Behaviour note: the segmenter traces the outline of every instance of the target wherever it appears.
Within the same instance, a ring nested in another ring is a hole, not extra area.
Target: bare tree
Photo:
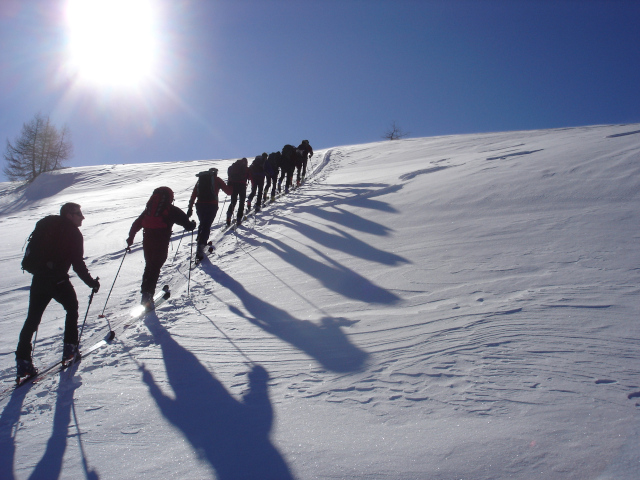
[[[13,144],[7,139],[7,145],[4,157],[6,164],[3,171],[7,178],[12,181],[21,180],[31,182],[42,173],[62,168],[64,162],[72,156],[73,148],[68,128],[65,126],[60,130],[51,123],[49,117],[37,113],[30,122],[24,124],[20,135],[16,139]]]
[[[385,133],[382,138],[390,140],[395,140],[403,138],[409,135],[409,133],[404,131],[398,126],[397,126],[395,121],[393,121],[390,127]]]

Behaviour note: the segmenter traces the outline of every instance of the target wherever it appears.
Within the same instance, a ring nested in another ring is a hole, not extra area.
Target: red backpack
[[[174,200],[174,195],[172,190],[168,187],[159,187],[154,190],[152,195],[146,204],[145,213],[142,223],[142,228],[148,228],[155,229],[168,227],[167,218],[169,214],[169,210]]]

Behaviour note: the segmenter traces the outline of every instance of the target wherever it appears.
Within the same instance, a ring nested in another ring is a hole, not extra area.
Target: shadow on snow
[[[61,477],[64,456],[67,448],[67,439],[71,437],[69,430],[73,413],[76,432],[84,469],[85,477],[90,480],[95,480],[99,478],[97,472],[90,470],[88,467],[74,406],[74,391],[82,385],[81,382],[74,380],[73,376],[77,370],[79,364],[75,364],[60,374],[51,436],[47,442],[45,452],[29,476],[29,480],[44,479],[57,479]],[[34,383],[14,391],[0,418],[0,445],[2,453],[0,463],[1,479],[14,479],[13,466],[15,454],[15,437],[24,398]]]
[[[293,478],[282,456],[271,442],[269,436],[273,421],[273,412],[267,390],[268,374],[263,367],[254,364],[249,376],[249,390],[240,402],[234,398],[217,378],[204,367],[193,354],[176,342],[162,326],[155,313],[151,312],[145,319],[145,323],[161,348],[170,385],[176,398],[165,395],[154,380],[153,376],[144,366],[140,366],[144,381],[162,413],[171,423],[181,430],[196,451],[215,468],[218,480],[245,479],[272,479],[285,480]]]
[[[304,235],[311,240],[325,247],[340,251],[356,257],[390,266],[411,262],[401,256],[378,249],[340,229],[333,226],[327,226],[336,233],[331,233],[301,222],[282,217],[276,219],[271,223],[275,224],[279,223],[283,225],[291,228]]]
[[[201,263],[203,270],[222,286],[228,289],[238,297],[252,317],[247,316],[234,306],[228,306],[234,313],[246,319],[269,333],[276,336],[303,351],[316,360],[324,367],[335,372],[346,372],[362,370],[366,363],[368,354],[351,343],[340,327],[351,325],[355,322],[342,318],[322,317],[320,326],[310,321],[296,319],[285,311],[264,301],[247,291],[244,286],[217,267],[206,260]]]
[[[323,261],[313,259],[275,238],[266,236],[258,231],[253,231],[254,236],[262,239],[264,248],[279,256],[284,261],[317,280],[325,287],[345,297],[367,303],[380,304],[394,304],[402,300],[396,294],[376,285],[366,278],[342,265],[316,249],[308,246],[316,255],[320,257]],[[250,244],[250,239],[244,239]]]

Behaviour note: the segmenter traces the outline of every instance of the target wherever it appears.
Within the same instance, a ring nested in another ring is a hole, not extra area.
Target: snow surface
[[[315,153],[310,181],[217,243],[215,253],[189,276],[190,235],[177,231],[160,281],[172,285],[173,297],[144,320],[127,326],[128,313],[138,302],[143,261],[139,235],[133,252],[122,260],[127,232],[155,187],[168,184],[176,193],[176,204],[184,210],[197,172],[215,165],[223,172],[232,160],[82,167],[43,175],[27,188],[0,183],[0,299],[1,303],[0,378],[5,389],[14,377],[14,350],[27,310],[30,276],[20,271],[21,250],[36,221],[71,200],[83,205],[86,264],[101,279],[102,287],[89,310],[83,346],[102,338],[108,330],[102,309],[115,327],[116,339],[68,371],[7,395],[0,403],[0,478],[349,479],[640,479],[640,337],[638,296],[640,281],[640,124],[562,129],[425,138],[338,147]],[[42,318],[34,362],[44,366],[61,355],[64,310],[53,301]],[[74,276],[83,321],[89,289]],[[105,309],[106,298],[121,263],[121,271]]]

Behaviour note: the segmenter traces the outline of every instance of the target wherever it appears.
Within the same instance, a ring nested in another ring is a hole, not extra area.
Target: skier
[[[293,173],[295,169],[295,147],[288,144],[283,147],[281,155],[281,176],[278,182],[278,191],[281,192],[281,184],[286,175],[285,193],[288,193],[290,188],[292,184]]]
[[[247,180],[251,179],[251,174],[248,167],[248,161],[245,157],[236,161],[228,168],[228,179],[227,183],[233,190],[231,195],[231,199],[227,214],[226,225],[231,226],[231,220],[235,206],[239,198],[239,203],[237,215],[237,225],[240,225],[244,212],[244,206],[246,195]]]
[[[129,248],[133,243],[136,234],[142,227],[143,231],[143,249],[145,261],[145,267],[141,284],[141,304],[148,310],[154,308],[154,295],[161,268],[167,258],[173,223],[176,223],[188,231],[194,230],[196,226],[196,221],[190,221],[186,213],[172,204],[174,197],[173,191],[168,187],[164,186],[156,188],[148,201],[145,209],[139,217],[133,222],[126,242]]]
[[[269,154],[265,163],[264,168],[266,179],[266,186],[263,199],[263,205],[266,201],[269,193],[269,189],[271,186],[271,201],[275,200],[275,196],[277,180],[278,179],[279,167],[281,156],[280,152],[273,152]]]
[[[65,203],[60,210],[60,215],[46,217],[38,222],[29,242],[23,262],[23,268],[33,274],[30,291],[28,313],[20,334],[16,352],[17,378],[36,375],[37,371],[33,365],[31,339],[38,328],[45,310],[52,298],[61,304],[66,312],[63,346],[63,361],[69,361],[78,355],[78,302],[75,290],[69,279],[68,271],[71,266],[81,280],[96,293],[100,287],[99,281],[91,276],[84,261],[83,236],[79,229],[84,219],[80,205],[73,203]]]
[[[299,186],[301,182],[305,180],[308,159],[313,156],[313,150],[310,145],[308,140],[303,140],[301,144],[297,147],[296,152],[296,156],[299,162],[300,166],[297,173],[297,185]]]
[[[227,185],[222,178],[218,177],[216,168],[211,168],[207,171],[201,172],[197,174],[198,180],[195,185],[189,202],[187,214],[188,219],[192,216],[194,202],[199,222],[197,240],[197,247],[196,258],[200,261],[204,256],[204,251],[209,240],[211,226],[216,216],[218,208],[218,194],[219,190],[223,190],[229,196],[232,192],[232,188]]]
[[[265,176],[265,163],[268,157],[267,153],[263,153],[262,155],[256,157],[249,168],[251,173],[251,182],[252,186],[251,191],[247,199],[247,210],[251,210],[251,203],[257,191],[257,198],[254,211],[259,212],[261,208],[262,198]]]

